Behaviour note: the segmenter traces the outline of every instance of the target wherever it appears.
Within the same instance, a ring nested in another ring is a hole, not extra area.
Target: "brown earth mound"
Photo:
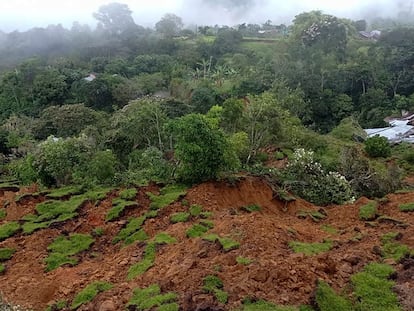
[[[381,235],[390,232],[400,232],[402,236],[400,242],[414,248],[414,214],[400,212],[397,206],[401,203],[414,202],[414,193],[389,195],[379,206],[379,214],[392,218],[385,221],[364,222],[359,219],[359,208],[369,200],[363,198],[351,205],[329,207],[323,210],[300,199],[289,203],[285,211],[285,203],[274,198],[271,188],[262,180],[255,178],[244,178],[233,185],[222,182],[204,183],[189,190],[184,198],[190,204],[203,205],[203,211],[211,211],[214,228],[208,232],[230,237],[240,243],[240,248],[225,252],[218,243],[212,243],[199,238],[187,238],[186,232],[197,220],[173,224],[169,221],[171,214],[187,210],[181,199],[160,211],[156,218],[147,220],[143,227],[150,238],[161,232],[166,232],[177,239],[176,243],[158,247],[154,266],[131,281],[127,281],[127,273],[130,266],[140,261],[145,249],[145,243],[137,243],[124,247],[120,243],[113,245],[112,240],[130,217],[139,217],[149,210],[150,200],[146,193],[159,191],[155,186],[139,188],[137,197],[138,207],[128,209],[123,217],[113,222],[105,222],[105,216],[110,208],[115,191],[98,205],[88,204],[81,209],[79,217],[47,229],[37,231],[30,235],[19,234],[0,242],[0,247],[11,247],[16,249],[16,253],[8,263],[6,272],[0,275],[0,292],[5,299],[33,310],[44,310],[48,304],[61,300],[71,301],[78,292],[93,281],[107,281],[115,285],[112,289],[100,294],[90,303],[81,306],[78,310],[124,310],[134,288],[143,288],[155,283],[159,284],[163,292],[173,291],[179,295],[179,303],[182,310],[229,310],[238,307],[245,297],[267,300],[277,304],[290,305],[310,304],[317,280],[324,279],[336,290],[343,289],[349,282],[351,275],[361,270],[369,261],[381,261],[381,255],[378,251]],[[47,247],[59,235],[73,233],[90,233],[97,227],[103,228],[104,234],[98,237],[90,249],[81,254],[79,264],[73,267],[65,266],[46,273],[44,259],[48,256]],[[398,272],[396,289],[407,309],[412,311],[414,282],[412,275],[414,265],[410,262],[388,262],[395,266]],[[44,198],[14,203],[14,193],[6,192],[0,200],[8,199],[7,216],[0,223],[16,220],[34,211],[35,205]],[[312,256],[294,253],[288,245],[289,241],[318,242],[333,240],[333,248],[327,252]],[[213,295],[203,292],[203,277],[215,274],[222,280],[229,299],[226,305],[217,303]],[[309,217],[297,217],[302,211],[314,212],[319,210],[328,216],[318,222]],[[260,206],[262,210],[249,213],[241,208],[253,204]],[[251,259],[252,263],[243,266],[235,259],[240,256]]]

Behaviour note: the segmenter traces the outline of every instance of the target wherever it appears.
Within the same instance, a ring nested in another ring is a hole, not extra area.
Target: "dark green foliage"
[[[391,154],[391,148],[388,142],[387,138],[378,135],[371,137],[367,138],[364,144],[365,144],[365,150],[370,157],[375,157],[373,158],[382,157],[389,157]]]
[[[328,284],[323,281],[319,281],[317,290],[315,295],[316,297],[316,301],[320,311],[329,311],[333,310],[342,311],[353,311],[354,309],[351,303],[344,298],[335,293],[335,292]]]
[[[2,241],[13,235],[18,231],[20,230],[20,226],[19,223],[15,222],[8,222],[0,226],[0,241]]]
[[[289,244],[293,251],[297,253],[303,253],[306,255],[310,256],[329,251],[332,247],[332,242],[330,241],[326,241],[322,243],[307,243],[295,241],[290,241]]]
[[[161,288],[156,284],[155,284],[143,289],[138,288],[134,290],[133,295],[129,302],[128,301],[127,307],[134,306],[140,310],[147,310],[145,311],[153,310],[154,307],[158,307],[157,310],[172,311],[179,311],[179,306],[175,302],[178,298],[177,294],[170,292],[165,294],[161,294]]]
[[[74,310],[78,308],[82,305],[91,301],[100,293],[109,290],[113,287],[113,285],[107,282],[97,281],[92,283],[87,286],[75,296],[71,305],[71,309]]]
[[[53,270],[65,264],[76,265],[79,260],[74,256],[77,254],[88,249],[94,242],[94,239],[90,235],[78,234],[74,234],[68,237],[61,236],[55,239],[48,247],[49,254],[45,261],[47,265],[46,270],[49,271]]]
[[[225,152],[227,147],[225,138],[222,132],[218,129],[212,128],[203,115],[193,114],[189,114],[174,121],[172,125],[176,140],[175,149],[175,155],[180,162],[177,172],[177,177],[183,181],[189,183],[201,182],[209,179],[216,178],[218,174],[225,165]]]
[[[378,204],[376,201],[372,201],[360,207],[359,214],[359,218],[366,221],[373,220],[376,218],[378,210],[377,212],[377,208]]]

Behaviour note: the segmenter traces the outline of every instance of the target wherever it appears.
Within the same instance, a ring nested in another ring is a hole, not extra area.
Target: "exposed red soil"
[[[310,304],[318,278],[325,280],[337,290],[343,289],[349,284],[350,276],[359,271],[370,261],[380,261],[381,257],[377,250],[381,246],[380,238],[383,233],[399,231],[402,235],[401,242],[414,249],[414,213],[403,213],[398,210],[399,203],[414,202],[414,193],[389,195],[380,205],[379,213],[403,222],[375,222],[373,227],[358,219],[359,207],[368,201],[363,198],[351,205],[326,207],[327,218],[318,223],[311,220],[297,218],[299,210],[319,210],[316,206],[299,199],[288,204],[285,212],[285,203],[273,198],[272,189],[259,178],[243,178],[233,185],[222,182],[204,183],[189,190],[185,198],[191,204],[201,204],[206,211],[213,212],[214,227],[210,232],[231,237],[240,242],[240,248],[229,252],[224,252],[219,245],[196,238],[188,239],[185,232],[197,219],[184,223],[171,224],[169,218],[172,213],[188,210],[178,201],[160,211],[157,218],[147,220],[143,228],[151,238],[159,232],[166,232],[178,239],[176,243],[159,247],[154,266],[142,275],[131,281],[127,281],[127,271],[131,265],[141,260],[146,243],[140,243],[122,247],[121,243],[113,245],[111,241],[130,217],[143,215],[148,209],[150,201],[145,192],[159,190],[156,186],[140,188],[137,197],[138,207],[127,210],[124,216],[117,221],[106,223],[105,216],[111,206],[111,200],[117,193],[112,193],[98,205],[88,204],[81,209],[79,217],[52,228],[37,231],[30,235],[17,235],[0,243],[0,247],[14,247],[17,251],[11,260],[6,263],[7,272],[0,276],[0,291],[7,300],[34,310],[44,310],[47,305],[63,299],[70,301],[80,290],[93,281],[99,280],[108,281],[114,284],[113,289],[100,294],[90,303],[79,308],[79,310],[122,310],[130,298],[134,288],[158,283],[163,291],[177,292],[182,310],[229,310],[240,305],[242,300],[247,296],[286,305]],[[58,235],[72,233],[90,233],[97,227],[104,228],[104,234],[96,240],[90,250],[81,254],[78,266],[63,266],[46,274],[44,260],[47,256],[47,247]],[[408,261],[400,263],[388,262],[394,265],[398,272],[396,289],[408,311],[414,295],[414,263]],[[320,242],[326,239],[334,241],[333,250],[314,256],[295,254],[288,246],[289,241]],[[225,290],[229,295],[229,302],[225,305],[217,304],[213,296],[202,292],[202,279],[209,274],[217,274],[223,281]],[[23,216],[34,211],[36,200],[31,200],[16,204],[13,199],[15,194],[6,192],[0,200],[7,199],[12,203],[7,208],[7,218],[0,223],[19,219]],[[246,213],[239,208],[250,204],[256,204],[262,207],[260,212]],[[237,255],[253,259],[253,263],[245,266],[236,262]],[[322,230],[322,225],[330,225],[339,231],[335,234],[330,234]]]

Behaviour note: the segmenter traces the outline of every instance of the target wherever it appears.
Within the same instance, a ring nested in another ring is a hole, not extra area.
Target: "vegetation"
[[[159,308],[156,310],[172,311],[179,311],[179,306],[176,302],[178,296],[174,293],[170,292],[165,294],[161,294],[160,287],[156,284],[154,284],[142,289],[138,288],[134,290],[133,295],[130,301],[128,302],[127,307],[133,306],[140,310],[153,310],[154,306]]]
[[[195,217],[200,216],[201,212],[202,214],[203,207],[200,205],[195,204],[191,205],[189,209],[191,216]]]
[[[178,185],[172,185],[162,188],[160,191],[160,195],[155,195],[151,193],[147,193],[147,194],[150,198],[152,203],[151,202],[150,208],[153,210],[157,210],[165,207],[169,205],[175,201],[181,196],[184,196],[186,193],[186,187]]]
[[[359,214],[359,218],[366,221],[373,220],[376,218],[378,212],[377,209],[378,204],[376,201],[372,201],[360,207]]]
[[[317,290],[315,295],[316,297],[316,303],[318,304],[319,310],[324,311],[334,310],[343,311],[353,311],[354,309],[352,305],[349,301],[342,297],[336,294],[332,288],[326,283],[322,281],[319,281]]]
[[[111,284],[107,282],[97,281],[92,283],[87,286],[75,296],[72,303],[70,309],[75,310],[81,306],[82,305],[93,300],[99,293],[109,290],[113,287],[112,284]]]
[[[225,252],[231,251],[232,250],[237,249],[240,247],[240,243],[230,238],[226,237],[220,237],[219,235],[215,234],[207,234],[202,237],[202,238],[207,241],[211,242],[215,243],[214,242],[218,241]]]
[[[74,256],[81,252],[88,249],[94,242],[94,239],[90,235],[78,234],[73,234],[68,237],[60,236],[53,241],[48,247],[49,255],[45,260],[46,266],[47,264],[46,270],[49,271],[53,270],[65,264],[75,265],[78,263],[78,259]]]
[[[20,226],[18,222],[8,222],[0,226],[0,241],[2,241],[10,237],[20,230]]]
[[[123,240],[125,245],[131,244],[132,243],[137,240],[138,240],[142,241],[147,239],[147,237],[145,233],[141,228],[147,218],[145,215],[138,218],[131,218],[127,224],[125,228],[123,228],[113,240],[113,244],[118,243],[118,242]]]
[[[224,304],[227,303],[228,298],[228,294],[223,290],[222,291],[223,285],[223,281],[222,283],[221,279],[216,276],[212,275],[208,275],[210,276],[206,276],[203,280],[203,290],[208,293],[212,293],[219,302]]]
[[[191,215],[190,213],[184,212],[178,212],[180,213],[176,213],[172,215],[171,214],[170,221],[173,223],[184,222],[188,221]]]
[[[382,236],[381,240],[382,244],[382,254],[384,258],[391,258],[398,262],[400,260],[407,255],[409,255],[411,251],[409,247],[400,243],[396,242],[400,238],[401,234],[396,232],[391,232]]]
[[[254,261],[250,259],[245,257],[239,256],[236,258],[236,262],[243,265],[248,265],[252,263]]]
[[[0,211],[0,220],[4,219],[7,215],[7,213],[5,209],[1,208]]]
[[[210,229],[210,228],[201,224],[194,224],[193,226],[186,231],[187,237],[191,238],[200,237]]]
[[[259,205],[255,204],[250,204],[252,205],[249,205],[241,207],[241,209],[245,211],[250,213],[255,212],[257,212],[261,210],[261,207]]]
[[[135,188],[132,188],[123,190],[119,193],[119,197],[124,200],[134,200],[136,197],[137,193],[137,189]]]
[[[112,200],[112,207],[107,214],[105,220],[107,221],[111,221],[120,217],[126,208],[139,206],[136,202],[132,201],[127,201],[124,199],[120,198],[116,198]]]
[[[413,212],[414,210],[414,203],[408,203],[404,204],[400,204],[399,207],[400,211],[405,212]]]
[[[299,309],[295,307],[289,306],[279,306],[269,302],[262,300],[255,301],[253,302],[249,300],[245,300],[241,309],[239,310],[244,311],[295,311],[302,311],[302,309]]]
[[[325,241],[321,243],[305,243],[297,241],[290,241],[289,245],[295,253],[302,253],[309,256],[315,255],[324,252],[329,251],[332,247],[332,242],[330,241]]]

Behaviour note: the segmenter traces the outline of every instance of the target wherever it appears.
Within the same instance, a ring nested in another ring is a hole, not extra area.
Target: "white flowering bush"
[[[320,163],[314,160],[314,152],[302,149],[296,149],[292,158],[286,168],[284,174],[284,183],[287,188],[297,195],[313,203],[320,205],[326,205],[331,203],[338,204],[342,204],[353,200],[353,192],[351,186],[344,176],[341,175],[337,172],[325,172]]]

